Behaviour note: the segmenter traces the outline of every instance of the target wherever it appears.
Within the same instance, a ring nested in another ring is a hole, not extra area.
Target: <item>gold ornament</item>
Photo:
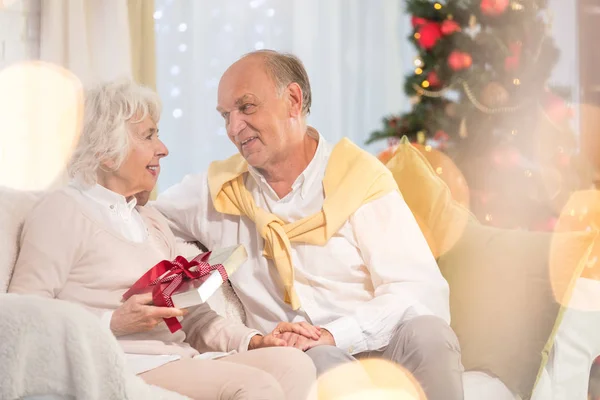
[[[477,19],[475,15],[471,15],[469,19],[469,27],[471,28],[475,28],[477,24]]]
[[[420,68],[416,68],[415,70],[415,74],[417,75],[421,75],[423,72],[424,71]]]
[[[483,89],[481,95],[481,99],[482,103],[488,107],[495,108],[502,107],[506,106],[509,100],[509,92],[500,84],[496,82],[489,82]]]
[[[423,144],[425,141],[425,133],[424,131],[421,131],[417,132],[417,141],[419,144]]]
[[[512,0],[511,5],[512,10],[516,11],[520,11],[524,9],[524,5],[517,1],[513,1]]]
[[[461,121],[459,129],[459,137],[463,138],[464,139],[468,137],[468,133],[467,128],[466,118],[463,118]]]

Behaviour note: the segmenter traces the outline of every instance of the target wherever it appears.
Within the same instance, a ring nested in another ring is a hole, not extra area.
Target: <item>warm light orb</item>
[[[29,62],[12,65],[0,71],[0,185],[22,190],[44,190],[64,181],[66,164],[78,139],[83,108],[83,95],[81,83],[71,72],[52,64],[40,62]]]
[[[381,359],[363,359],[356,362],[344,364],[332,369],[319,377],[317,384],[313,389],[310,398],[317,398],[321,400],[356,400],[360,399],[379,400],[426,400],[424,393],[417,381],[410,373],[397,364]]]
[[[565,205],[556,224],[550,252],[550,275],[553,292],[557,302],[570,308],[588,311],[600,311],[600,190],[586,190],[573,193]],[[578,240],[565,241],[561,239],[563,233],[567,233],[578,236]]]

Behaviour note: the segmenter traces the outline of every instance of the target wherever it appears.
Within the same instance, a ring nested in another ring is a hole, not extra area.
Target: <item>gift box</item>
[[[200,254],[190,260],[180,256],[171,261],[163,260],[151,268],[123,295],[124,301],[134,295],[151,292],[153,296],[153,306],[186,308],[205,303],[208,299],[247,259],[247,253],[243,244]],[[177,318],[166,318],[165,322],[172,333],[182,328]]]

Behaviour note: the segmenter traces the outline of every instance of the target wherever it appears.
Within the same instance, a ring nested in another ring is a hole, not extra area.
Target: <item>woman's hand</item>
[[[287,346],[288,344],[284,338],[289,334],[294,334],[310,340],[316,341],[320,339],[321,335],[321,331],[320,328],[312,326],[306,322],[292,323],[284,322],[280,322],[273,331],[273,332],[265,336],[257,335],[252,338],[249,344],[249,350],[265,347]]]
[[[152,293],[133,295],[118,308],[113,313],[110,324],[110,328],[115,336],[121,336],[141,332],[150,331],[163,321],[163,318],[175,317],[179,317],[187,314],[187,310],[168,307],[160,307],[149,305],[152,301]]]

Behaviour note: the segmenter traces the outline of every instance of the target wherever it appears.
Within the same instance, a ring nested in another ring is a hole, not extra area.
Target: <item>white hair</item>
[[[123,79],[100,84],[93,88],[86,90],[84,107],[83,124],[79,140],[68,166],[69,176],[81,179],[85,184],[92,185],[97,182],[97,173],[99,168],[107,168],[102,164],[111,160],[114,165],[110,170],[117,171],[127,156],[130,142],[129,124],[139,122],[149,116],[156,124],[159,120],[161,111],[161,104],[158,95],[152,90],[136,83],[129,79]]]

